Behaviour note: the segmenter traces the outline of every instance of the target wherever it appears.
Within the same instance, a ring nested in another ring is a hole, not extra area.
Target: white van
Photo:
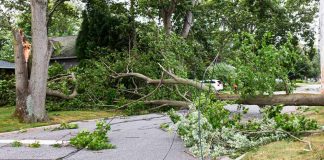
[[[224,87],[222,82],[219,80],[211,79],[213,80],[209,80],[199,81],[202,83],[206,84],[210,84],[215,90],[216,91],[223,90]]]

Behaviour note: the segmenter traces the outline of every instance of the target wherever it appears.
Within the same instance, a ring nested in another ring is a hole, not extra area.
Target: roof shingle
[[[12,63],[6,61],[0,60],[0,69],[15,69],[15,65],[16,64]]]

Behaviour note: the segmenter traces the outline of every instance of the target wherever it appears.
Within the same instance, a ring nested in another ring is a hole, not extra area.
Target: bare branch
[[[178,87],[179,86],[175,85],[176,90],[179,96],[181,97],[188,102],[193,102],[190,100],[184,95],[180,92]]]
[[[158,105],[171,106],[175,106],[183,108],[189,108],[187,107],[193,103],[183,101],[167,100],[151,100],[149,101],[143,101],[144,104],[151,105]]]
[[[160,88],[163,80],[164,75],[162,71],[160,83],[158,85],[154,90],[145,96],[144,96],[140,98],[135,101],[129,103],[121,106],[122,107],[118,107],[118,109],[120,109],[130,105],[131,104],[133,104],[142,100],[145,99],[150,96],[156,91]]]

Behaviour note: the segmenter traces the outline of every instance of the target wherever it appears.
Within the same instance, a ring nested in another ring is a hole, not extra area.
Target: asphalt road
[[[173,133],[169,133],[162,130],[159,127],[161,123],[170,123],[170,120],[167,116],[158,114],[151,114],[147,115],[137,116],[125,118],[118,118],[111,121],[111,131],[108,133],[111,143],[118,147],[115,149],[96,151],[90,151],[86,149],[81,150],[77,150],[72,147],[68,146],[60,148],[55,148],[48,145],[43,145],[39,148],[30,148],[26,146],[16,148],[9,145],[11,144],[0,144],[0,159],[56,159],[81,160],[161,160],[192,160],[196,159],[192,157],[183,145],[181,139]],[[31,129],[24,133],[14,132],[0,134],[0,140],[39,140],[40,142],[43,140],[56,140],[60,141],[69,139],[83,129],[93,130],[95,127],[95,121],[87,121],[85,122],[78,122],[80,129],[54,131],[44,130],[43,127]],[[51,126],[52,128],[56,126]]]

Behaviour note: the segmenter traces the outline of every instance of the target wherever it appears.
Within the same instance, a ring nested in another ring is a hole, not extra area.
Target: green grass
[[[49,125],[54,124],[59,124],[65,122],[65,123],[77,121],[81,120],[85,120],[103,118],[112,117],[115,115],[122,115],[122,112],[116,111],[118,112],[112,112],[100,110],[101,111],[61,111],[49,112],[50,121],[48,122],[36,123],[20,123],[17,118],[11,117],[14,112],[14,107],[0,107],[0,132],[6,132],[19,130],[23,131],[27,128],[31,128],[36,127]]]
[[[324,159],[324,133],[322,133],[322,134],[305,137],[303,139],[311,142],[313,150],[314,151],[306,151],[303,149],[308,149],[308,145],[305,143],[298,141],[286,141],[288,140],[275,142],[266,145],[259,148],[254,151],[249,152],[245,157],[244,160],[320,160]]]
[[[303,149],[308,149],[308,145],[305,143],[299,141],[285,140],[274,142],[260,147],[252,151],[248,152],[244,158],[244,160],[324,160],[324,132],[316,134],[309,136],[301,137],[301,139],[311,142],[312,147],[314,151],[306,151]],[[318,106],[316,107],[311,107],[308,112],[303,113],[308,117],[306,118],[311,118],[317,120],[320,126],[324,126],[324,106]]]
[[[36,142],[29,144],[28,147],[33,148],[37,148],[41,147],[41,146],[39,142],[40,141],[36,141]]]
[[[13,147],[21,147],[22,145],[22,143],[18,141],[14,141],[11,145]]]
[[[53,146],[51,147],[57,148],[61,148],[62,146],[62,144],[57,143],[50,146]]]

